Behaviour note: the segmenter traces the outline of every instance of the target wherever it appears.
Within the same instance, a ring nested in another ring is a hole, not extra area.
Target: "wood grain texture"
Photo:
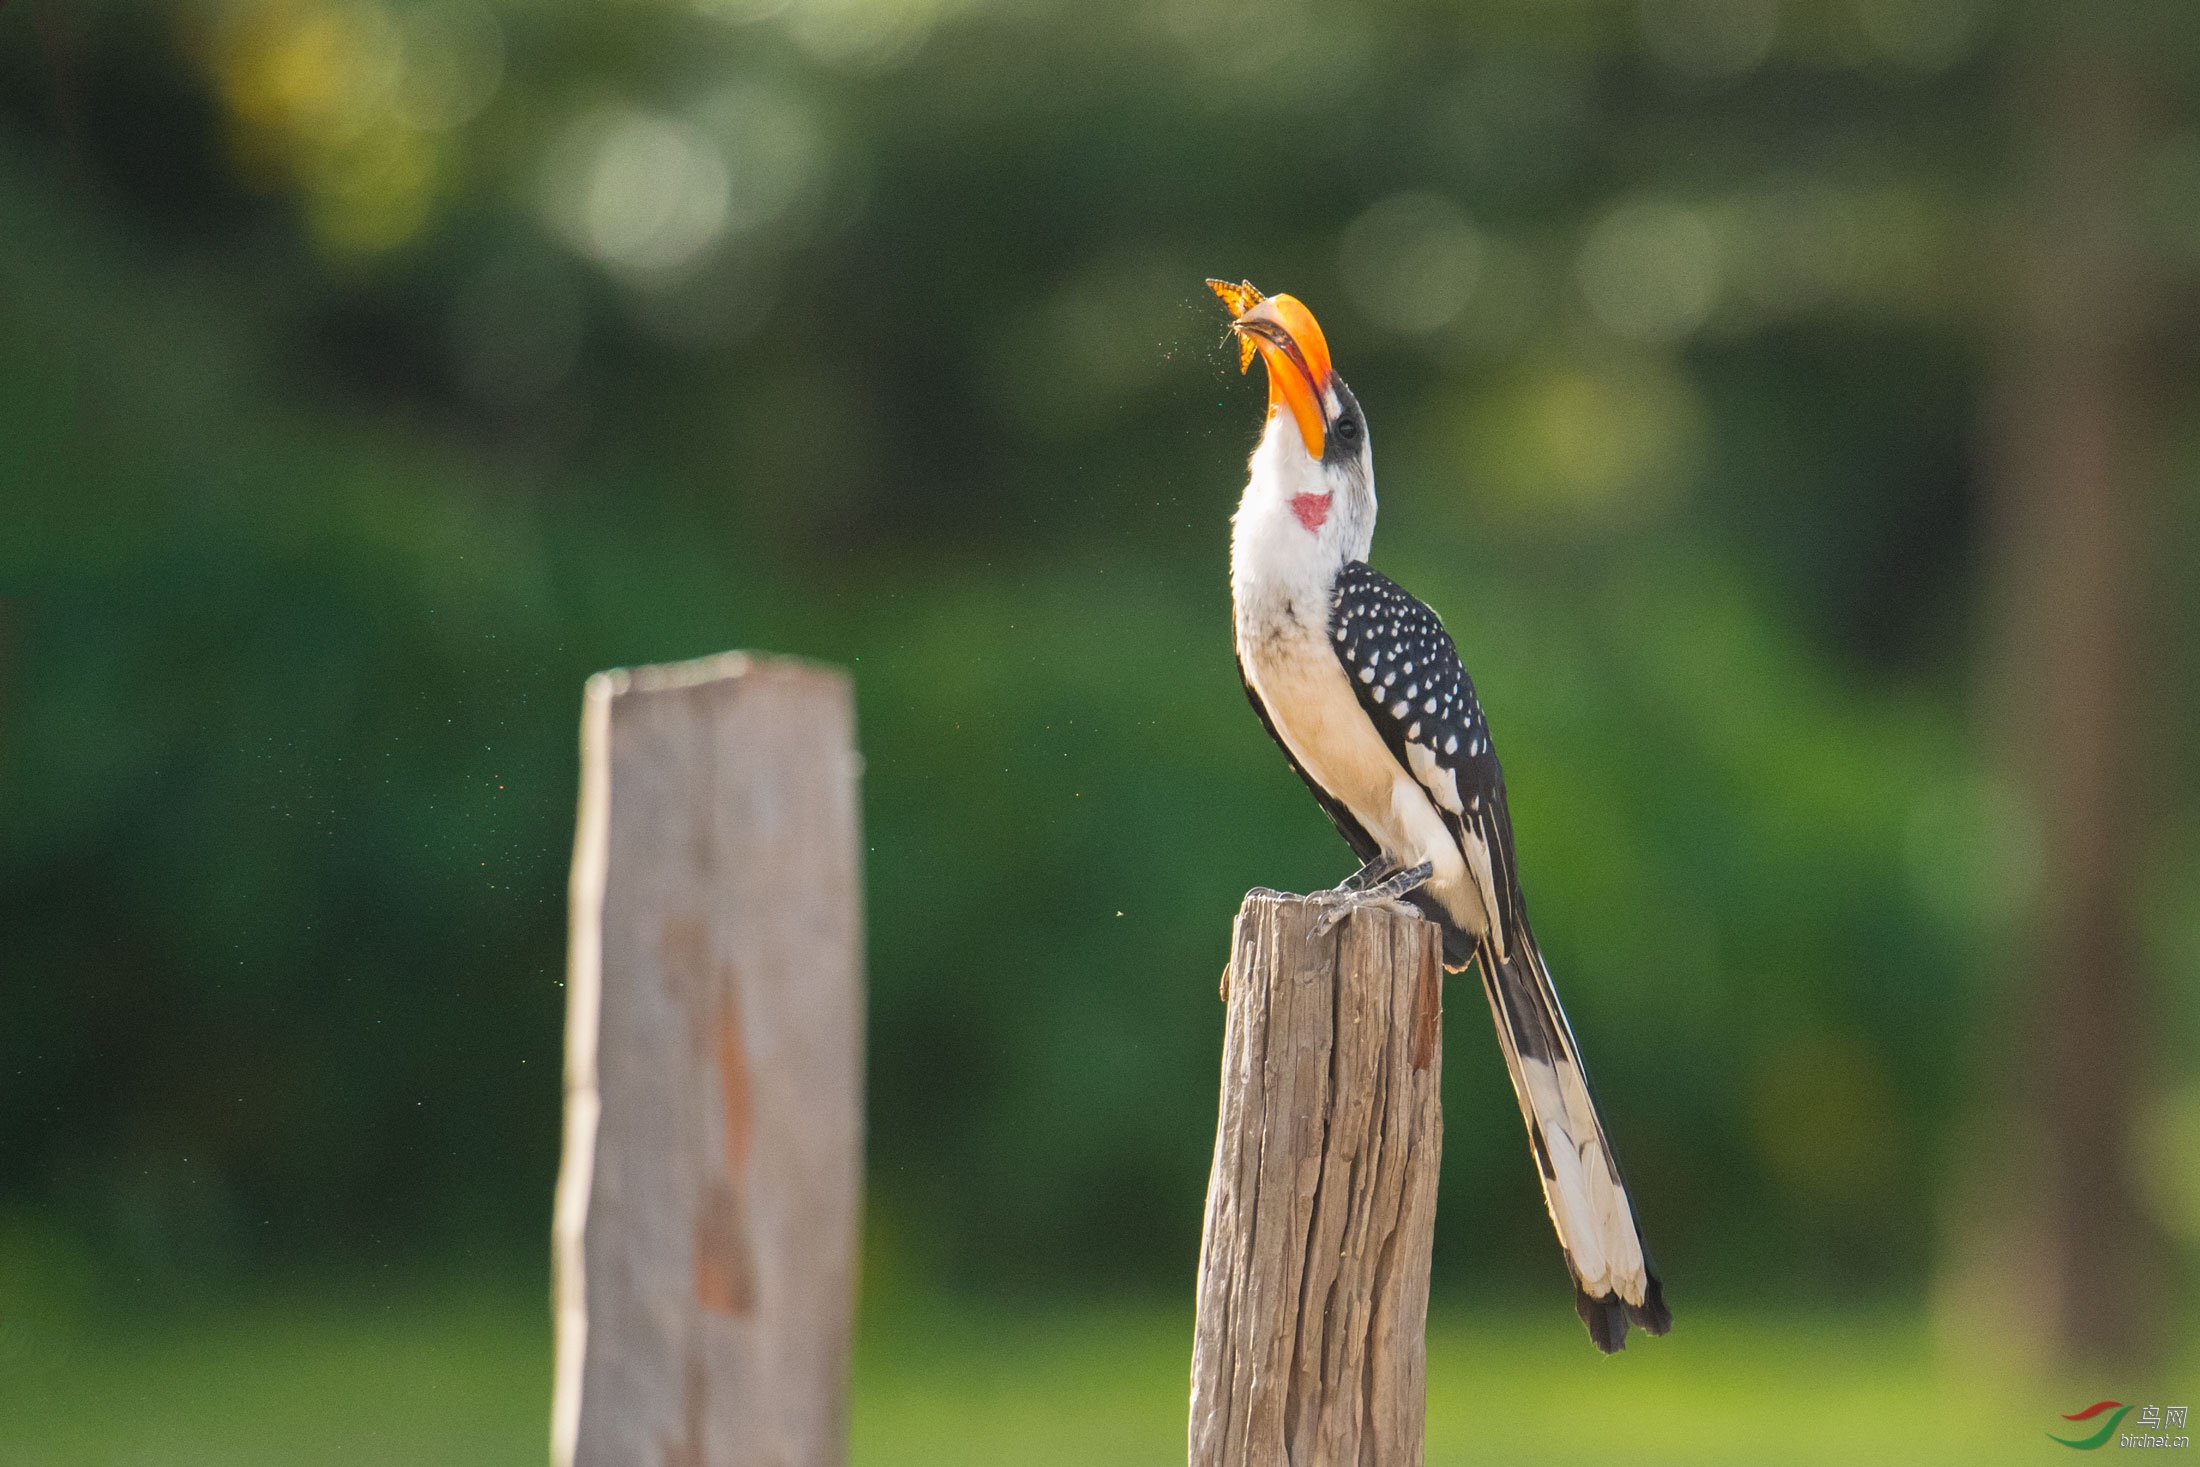
[[[1301,897],[1258,891],[1247,895],[1234,929],[1216,1147],[1203,1229],[1192,1367],[1189,1460],[1193,1467],[1414,1467],[1423,1460],[1425,1326],[1441,1135],[1441,968],[1439,928],[1399,905],[1365,906],[1321,939],[1310,935],[1320,910]]]
[[[856,757],[851,687],[844,674],[792,661],[734,655],[597,675],[584,696],[582,788],[571,885],[566,1138],[556,1206],[557,1350],[552,1456],[559,1467],[837,1467],[846,1457],[846,1369],[854,1297],[862,1142],[862,994]]]

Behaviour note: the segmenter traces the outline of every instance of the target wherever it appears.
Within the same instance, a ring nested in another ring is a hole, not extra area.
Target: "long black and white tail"
[[[1546,966],[1524,923],[1515,930],[1509,956],[1499,960],[1487,938],[1477,946],[1477,960],[1510,1076],[1531,1140],[1546,1203],[1577,1288],[1576,1308],[1596,1345],[1607,1354],[1622,1349],[1630,1320],[1657,1336],[1671,1327],[1660,1281],[1647,1254],[1621,1173],[1596,1111],[1578,1050]]]

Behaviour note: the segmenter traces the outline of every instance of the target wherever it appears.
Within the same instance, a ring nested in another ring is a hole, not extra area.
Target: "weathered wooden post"
[[[1191,1383],[1190,1467],[1418,1467],[1423,1453],[1426,1312],[1441,1136],[1441,954],[1439,928],[1400,905],[1363,906],[1327,936],[1311,936],[1322,909],[1306,898],[1255,890],[1238,913],[1227,977],[1227,1014],[1217,1138],[1202,1239]]]
[[[857,780],[851,688],[844,674],[795,661],[730,655],[591,677],[584,698],[581,795],[571,886],[565,1147],[555,1213],[557,1351],[552,1456],[560,1467],[838,1467],[846,1458],[846,1366],[854,1298],[861,1159],[862,994]]]

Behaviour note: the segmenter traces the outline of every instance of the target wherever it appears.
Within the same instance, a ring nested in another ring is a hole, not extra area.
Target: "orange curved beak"
[[[1325,448],[1326,420],[1321,397],[1333,374],[1329,352],[1320,327],[1306,307],[1290,294],[1265,297],[1247,282],[1236,285],[1210,280],[1208,284],[1234,312],[1231,328],[1241,343],[1241,371],[1248,370],[1256,349],[1267,368],[1271,415],[1279,405],[1291,411],[1310,456],[1321,458]]]

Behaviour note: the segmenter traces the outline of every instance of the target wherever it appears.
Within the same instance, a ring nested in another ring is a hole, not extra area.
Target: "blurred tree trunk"
[[[2151,1028],[2136,898],[2152,799],[2148,705],[2154,659],[2148,586],[2158,391],[2145,340],[2153,290],[2137,242],[2133,192],[2149,118],[2136,67],[2108,31],[2121,6],[2040,9],[2027,55],[2013,71],[2019,174],[2000,342],[1986,421],[1988,619],[1983,712],[1989,749],[2033,818],[2039,841],[2038,886],[2019,923],[2015,999],[1991,1073],[1993,1116],[1968,1164],[1979,1169],[1972,1215],[1957,1225],[1949,1267],[1978,1275],[1959,1293],[1975,1303],[1968,1329],[1991,1329],[2040,1365],[2143,1360],[2158,1344],[2162,1252],[2134,1195],[2125,1152]]]

